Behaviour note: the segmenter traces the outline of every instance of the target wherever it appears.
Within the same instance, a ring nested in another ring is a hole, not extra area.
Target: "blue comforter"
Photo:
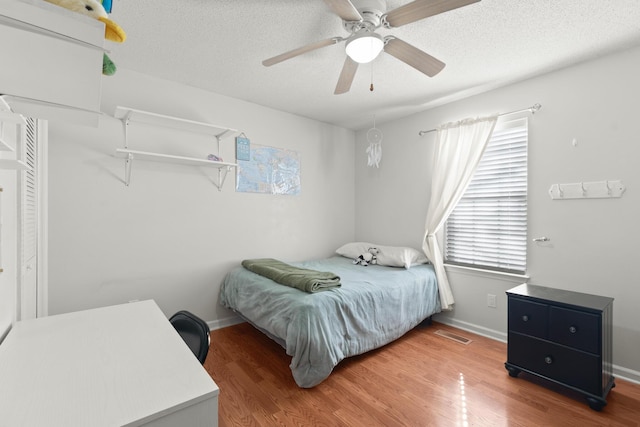
[[[280,284],[240,267],[233,270],[225,277],[221,289],[220,299],[222,305],[235,311],[282,345],[292,358],[290,366],[294,378],[298,386],[308,388],[317,385],[329,376],[335,366],[344,358],[360,354],[384,345],[400,337],[430,315],[440,311],[440,306],[435,274],[431,265],[419,265],[409,269],[372,265],[365,267],[353,264],[351,258],[333,257],[324,260],[289,263],[298,267],[335,273],[341,278],[342,287],[311,294]]]

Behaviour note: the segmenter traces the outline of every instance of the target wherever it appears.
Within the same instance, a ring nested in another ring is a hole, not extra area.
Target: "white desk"
[[[0,427],[37,426],[71,427],[76,426],[218,426],[218,387],[185,344],[156,304],[151,300],[18,322],[0,345]]]

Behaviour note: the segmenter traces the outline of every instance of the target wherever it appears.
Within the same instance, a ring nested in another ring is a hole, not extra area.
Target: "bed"
[[[280,344],[292,358],[290,366],[295,382],[302,388],[314,387],[328,377],[336,365],[345,358],[361,354],[384,345],[400,337],[433,314],[441,311],[435,274],[430,264],[415,265],[408,269],[378,265],[363,266],[354,264],[352,259],[340,255],[324,259],[290,264],[302,268],[335,273],[340,279],[340,286],[314,293],[309,293],[281,284],[239,266],[227,274],[221,287],[220,300],[222,305],[234,311],[258,329]]]

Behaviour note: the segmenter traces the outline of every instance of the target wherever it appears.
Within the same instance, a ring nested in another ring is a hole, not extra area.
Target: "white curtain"
[[[426,217],[425,232],[422,248],[433,265],[438,281],[441,309],[450,310],[454,300],[444,267],[443,257],[436,234],[442,227],[464,193],[470,182],[490,138],[497,120],[497,115],[489,117],[474,119],[466,119],[458,122],[445,124],[437,129],[436,144],[432,172],[431,196]]]

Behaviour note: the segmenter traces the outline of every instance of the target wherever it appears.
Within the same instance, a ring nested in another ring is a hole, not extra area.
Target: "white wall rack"
[[[561,184],[554,184],[550,186],[549,193],[550,197],[555,200],[572,199],[607,198],[621,198],[626,189],[625,185],[619,180],[606,180],[604,181],[571,183]]]
[[[130,186],[131,169],[134,158],[143,160],[212,168],[217,170],[217,179],[214,183],[220,192],[229,171],[233,170],[238,164],[209,160],[200,158],[180,156],[170,154],[135,150],[128,149],[128,126],[133,122],[141,123],[154,126],[162,126],[187,132],[204,134],[212,136],[217,142],[217,153],[220,154],[220,143],[222,139],[241,134],[237,130],[211,124],[154,113],[125,107],[117,106],[113,117],[122,121],[125,135],[125,147],[121,149],[116,149],[116,156],[125,159],[125,185]]]

